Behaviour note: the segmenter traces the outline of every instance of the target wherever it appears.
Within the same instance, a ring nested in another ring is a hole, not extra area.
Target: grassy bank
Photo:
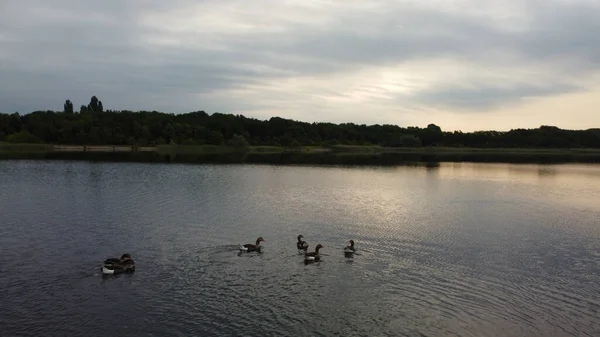
[[[283,147],[267,146],[251,146],[247,148],[238,148],[230,146],[208,145],[159,145],[154,150],[160,153],[166,153],[195,154],[193,153],[203,154],[214,153],[214,154],[237,153],[241,152],[258,153],[278,153],[286,151]]]
[[[0,142],[0,152],[45,152],[54,150],[54,146],[50,144],[16,144],[10,143]]]
[[[393,147],[340,145],[330,147],[332,152],[363,153],[409,153],[432,154],[468,154],[472,153],[485,154],[512,154],[516,155],[539,154],[592,154],[596,155],[600,154],[600,148],[596,149],[592,148],[483,148],[461,147]]]
[[[73,152],[141,152],[152,151],[165,154],[223,154],[244,152],[258,154],[262,153],[267,154],[289,152],[312,153],[366,154],[370,155],[388,153],[424,154],[437,155],[467,154],[534,155],[550,155],[554,154],[561,155],[571,154],[578,155],[600,155],[600,149],[588,148],[478,148],[456,147],[397,147],[367,146],[337,145],[327,147],[315,146],[306,146],[295,148],[288,148],[277,146],[252,146],[245,148],[238,148],[222,145],[160,145],[152,147],[117,145],[64,145],[42,144],[24,144],[4,143],[0,142],[0,152],[46,152],[50,151]]]
[[[151,151],[161,153],[227,153],[241,152],[262,153],[275,153],[284,152],[286,148],[271,146],[253,146],[243,149],[236,148],[229,146],[205,145],[170,145],[148,146],[110,145],[64,145],[42,144],[24,144],[0,142],[0,152],[52,152],[56,151],[63,152],[142,152]]]
[[[577,163],[600,163],[600,149],[517,149],[495,148],[491,149],[473,148],[450,148],[446,147],[426,148],[393,148],[361,146],[306,147],[293,149],[271,146],[255,146],[242,149],[226,146],[178,146],[166,145],[154,147],[112,146],[67,146],[12,144],[0,144],[0,160],[14,159],[73,160],[116,162],[116,161],[166,163],[243,163],[284,165],[289,164],[324,165],[358,165],[379,166],[425,164],[429,167],[433,167],[442,162],[534,163],[540,164]]]

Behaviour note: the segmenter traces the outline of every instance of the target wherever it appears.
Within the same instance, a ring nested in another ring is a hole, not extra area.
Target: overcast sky
[[[432,122],[447,130],[508,130],[512,128],[551,125],[567,128],[600,127],[600,0],[422,0],[418,1],[298,0],[113,0],[93,1],[71,0],[0,0],[0,111],[26,113],[36,110],[61,110],[65,99],[71,99],[78,108],[96,94],[106,109],[153,110],[178,113],[200,110],[209,112],[238,113],[263,119],[278,116],[311,122],[318,121],[393,124],[404,126],[425,126]]]

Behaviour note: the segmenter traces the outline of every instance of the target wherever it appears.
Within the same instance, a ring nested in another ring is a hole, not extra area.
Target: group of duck
[[[102,273],[108,275],[127,273],[133,273],[135,270],[135,263],[130,254],[125,253],[119,258],[109,258],[103,261],[101,268]],[[296,246],[299,252],[304,254],[304,261],[306,264],[320,261],[320,257],[319,250],[324,246],[321,244],[317,244],[313,252],[308,252],[309,244],[303,240],[303,235],[297,235],[297,241]],[[244,244],[239,246],[240,253],[245,252],[260,252],[262,247],[260,243],[266,241],[260,236],[254,244]],[[355,251],[354,242],[353,240],[349,240],[349,244],[343,249],[345,257],[352,257]]]
[[[302,234],[297,235],[297,241],[296,246],[299,252],[304,254],[304,263],[320,262],[320,258],[319,249],[324,248],[322,244],[317,244],[313,252],[308,251],[309,244],[302,238],[304,238]],[[244,244],[239,246],[240,253],[245,252],[261,252],[261,243],[266,241],[261,237],[259,237],[254,244]],[[345,257],[352,257],[355,251],[354,241],[351,239],[348,243],[348,245],[343,249]]]

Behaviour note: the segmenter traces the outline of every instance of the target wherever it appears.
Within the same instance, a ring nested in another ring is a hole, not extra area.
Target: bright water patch
[[[439,167],[351,168],[62,162],[0,161],[0,325],[3,336],[67,335],[72,336],[336,336],[594,336],[600,329],[600,230],[598,226],[600,185],[600,167],[577,165],[554,166],[442,163]],[[136,261],[136,274],[110,277],[100,275],[101,260],[128,252]],[[301,233],[310,244],[309,251],[321,242],[324,261],[306,266],[295,248],[296,236]],[[238,244],[253,243],[259,235],[265,239],[263,252],[238,254]],[[353,258],[344,258],[343,249],[349,239],[355,239],[358,250]]]

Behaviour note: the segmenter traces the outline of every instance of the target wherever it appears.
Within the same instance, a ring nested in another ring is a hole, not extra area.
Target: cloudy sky
[[[594,0],[396,0],[278,0],[114,0],[92,1],[70,0],[0,0],[0,111],[26,113],[35,110],[61,110],[65,99],[71,99],[77,107],[96,94],[107,109],[152,110],[179,113],[200,110],[209,112],[238,113],[263,119],[278,116],[311,122],[318,121],[398,124],[402,126],[425,126],[432,122],[447,130],[508,130],[512,128],[551,125],[567,128],[600,127],[600,1]]]

